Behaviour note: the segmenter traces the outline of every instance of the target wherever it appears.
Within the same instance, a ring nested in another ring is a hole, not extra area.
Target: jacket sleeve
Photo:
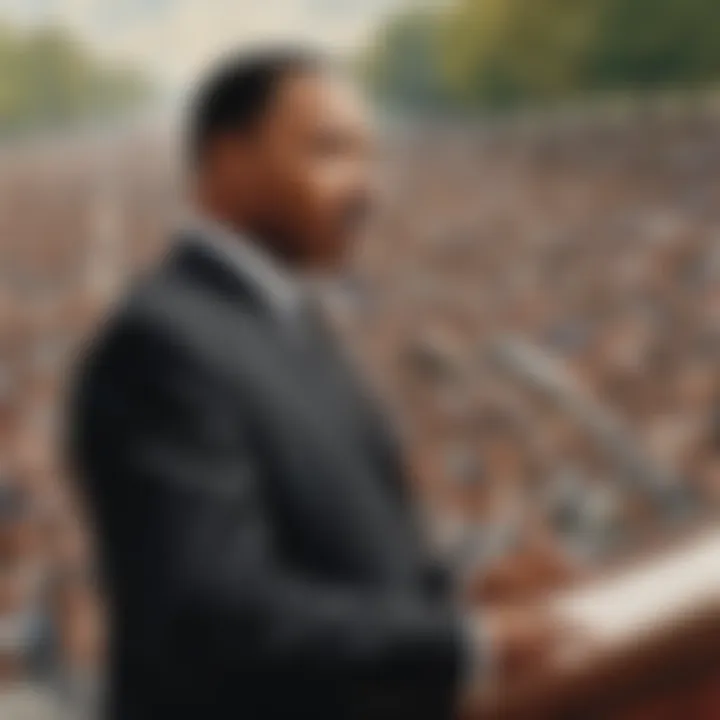
[[[128,585],[119,592],[153,613],[159,659],[167,653],[196,674],[207,670],[232,677],[233,672],[286,684],[354,688],[362,697],[387,696],[397,703],[422,701],[424,692],[452,704],[463,665],[465,643],[462,621],[450,607],[400,592],[366,589],[307,577],[285,564],[274,541],[273,514],[261,467],[238,409],[229,403],[219,380],[187,351],[156,328],[143,329],[135,324],[114,332],[87,367],[78,396],[76,453],[94,491],[99,520],[110,528],[120,522],[132,525],[133,552],[121,547],[110,553],[110,572]],[[132,569],[121,565],[132,555]]]

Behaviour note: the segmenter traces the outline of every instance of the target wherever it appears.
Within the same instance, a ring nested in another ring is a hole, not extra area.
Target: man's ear
[[[234,134],[227,133],[219,135],[214,139],[209,151],[209,160],[215,177],[228,189],[232,189],[237,192],[242,190],[245,183],[244,179],[248,172],[248,167],[251,159],[248,157],[249,149],[246,144]]]

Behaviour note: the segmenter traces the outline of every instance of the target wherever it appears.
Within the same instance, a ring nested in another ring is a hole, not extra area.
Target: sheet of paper
[[[643,565],[636,566],[614,577],[565,594],[553,601],[552,606],[561,618],[566,618],[600,641],[612,643],[621,643],[643,634],[679,623],[699,608],[706,608],[710,603],[717,602],[720,608],[720,532],[699,539],[695,544],[668,553]]]

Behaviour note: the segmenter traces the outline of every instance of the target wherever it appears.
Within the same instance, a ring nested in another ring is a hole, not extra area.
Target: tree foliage
[[[409,12],[394,17],[381,31],[377,39],[375,52],[371,54],[366,66],[371,82],[379,95],[387,104],[415,108],[427,108],[449,101],[449,89],[442,73],[441,53],[443,49],[441,43],[442,38],[438,30],[437,18],[433,14],[422,12]]]
[[[528,101],[561,98],[590,92],[700,85],[715,82],[720,78],[720,46],[715,37],[720,20],[720,3],[715,0],[458,0],[434,14],[411,12],[395,18],[374,49],[373,76],[376,86],[382,86],[384,93],[403,100],[409,77],[414,83],[413,98],[422,93],[426,102],[449,101],[463,105],[509,105]],[[417,85],[418,76],[433,79]]]
[[[66,124],[91,115],[113,112],[131,105],[147,96],[151,86],[138,74],[126,69],[109,67],[94,58],[90,52],[62,29],[49,27],[22,34],[8,26],[0,26],[0,132],[14,132],[44,126]]]

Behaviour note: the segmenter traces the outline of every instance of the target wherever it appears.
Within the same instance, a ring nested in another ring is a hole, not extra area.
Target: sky
[[[66,25],[110,59],[118,59],[138,65],[171,87],[182,84],[224,50],[242,45],[278,40],[310,41],[334,51],[353,50],[361,47],[382,18],[411,0],[0,0],[0,18],[23,26],[51,23]]]

